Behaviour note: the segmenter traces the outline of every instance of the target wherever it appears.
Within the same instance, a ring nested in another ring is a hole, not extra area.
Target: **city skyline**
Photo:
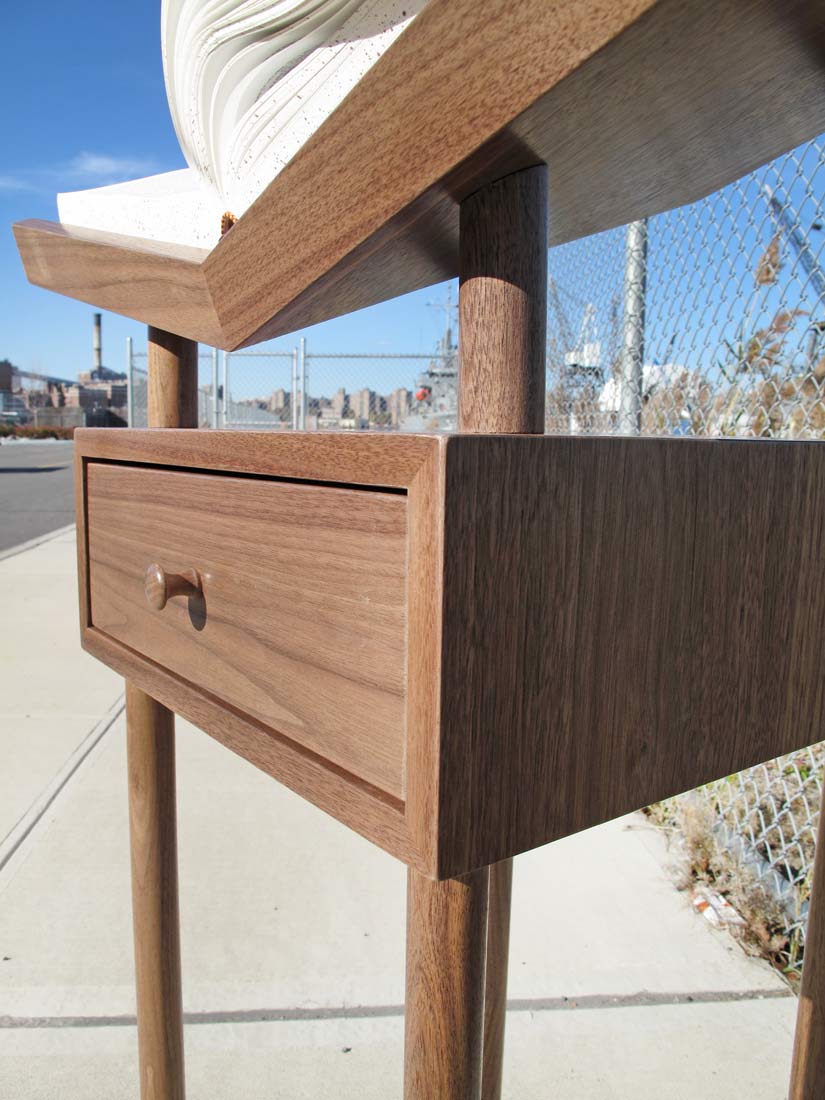
[[[80,0],[69,8],[55,0],[46,0],[38,6],[21,9],[15,16],[15,49],[8,52],[4,73],[14,104],[4,127],[4,157],[0,169],[0,217],[6,229],[0,236],[0,359],[7,358],[21,369],[74,379],[91,365],[91,306],[31,286],[26,280],[10,228],[13,222],[29,218],[57,220],[56,192],[92,187],[185,166],[167,107],[160,51],[159,11],[155,5],[102,6],[90,0]],[[426,303],[445,297],[443,288],[433,287],[287,336],[261,346],[289,350],[301,335],[307,335],[317,351],[390,352],[400,350],[422,353],[431,351],[443,331],[443,316]],[[108,312],[104,316],[104,364],[113,370],[124,370],[127,336],[142,350],[146,339],[146,326]],[[352,371],[342,382],[381,388],[395,379],[366,363],[358,377]],[[53,32],[43,37],[43,24],[48,24]],[[37,66],[26,60],[37,56]]]

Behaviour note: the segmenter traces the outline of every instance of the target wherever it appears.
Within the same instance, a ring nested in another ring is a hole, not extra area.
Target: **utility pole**
[[[642,406],[645,321],[648,228],[646,218],[629,224],[627,228],[625,258],[624,299],[621,357],[620,361],[618,433],[624,435],[640,435]]]

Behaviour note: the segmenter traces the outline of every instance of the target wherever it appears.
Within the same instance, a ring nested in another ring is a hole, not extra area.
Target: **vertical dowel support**
[[[198,344],[193,341],[149,326],[148,359],[148,426],[160,428],[196,428],[198,424],[198,393],[197,380],[198,358]]]
[[[487,929],[488,872],[486,868],[456,879],[439,882],[427,879],[411,867],[408,871],[407,948],[405,1035],[405,1100],[477,1100],[480,1095],[484,1005],[485,958]]]
[[[174,718],[169,710],[127,681],[127,740],[132,886],[141,1100],[185,1100],[178,898]]]
[[[548,207],[548,171],[544,164],[506,177],[476,192],[462,203],[460,218],[460,349],[459,430],[463,432],[543,434],[545,421]],[[502,1085],[513,865],[510,859],[490,867],[489,925],[488,929],[482,1100],[499,1100]]]
[[[174,714],[128,681],[126,685],[129,810],[141,1100],[185,1100],[178,888]],[[150,326],[148,336],[148,426],[160,428],[194,428],[198,426],[197,343]]]
[[[813,873],[813,880],[807,925],[802,978],[797,1011],[789,1100],[820,1100],[825,1094],[825,797],[822,798]]]
[[[493,865],[489,869],[490,880],[488,910],[487,953],[485,985],[485,1007],[483,1057],[482,1100],[500,1100],[503,1076],[509,946],[513,867],[512,858]]]
[[[547,168],[542,165],[503,178],[464,199],[460,212],[460,256],[459,323],[460,345],[459,428],[460,432],[543,433],[545,415],[548,205]]]

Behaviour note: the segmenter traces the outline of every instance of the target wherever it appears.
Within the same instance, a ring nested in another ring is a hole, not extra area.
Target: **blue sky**
[[[159,0],[108,4],[95,0],[43,0],[14,10],[12,36],[5,39],[2,80],[4,109],[0,189],[0,354],[22,368],[71,378],[91,365],[92,307],[28,285],[10,232],[12,223],[29,217],[56,220],[56,192],[81,189],[185,166],[167,110],[160,53]],[[426,303],[444,298],[443,289],[435,287],[307,330],[306,335],[314,351],[430,352],[443,329],[443,311],[426,307]],[[133,336],[136,348],[145,346],[145,327],[107,312],[104,316],[104,362],[113,368],[123,367],[126,336]],[[366,383],[383,390],[415,380],[391,364],[389,369],[341,364],[343,381],[349,386]],[[292,348],[299,333],[274,343]]]
[[[12,37],[6,39],[3,73],[3,150],[0,174],[0,353],[21,367],[72,378],[90,366],[92,307],[32,287],[26,282],[11,233],[12,222],[29,217],[56,219],[55,192],[94,186],[184,166],[166,104],[160,55],[159,0],[113,5],[90,0],[43,0],[16,10]],[[669,360],[709,374],[727,355],[726,344],[768,323],[780,308],[801,311],[787,342],[789,354],[802,347],[808,323],[825,311],[785,244],[781,276],[774,287],[756,288],[753,267],[775,231],[759,185],[781,186],[793,204],[817,254],[823,251],[825,231],[809,228],[824,218],[825,155],[822,143],[810,143],[747,180],[729,186],[711,200],[653,220],[650,227],[646,360]],[[443,284],[307,330],[311,352],[430,353],[443,330],[444,312],[426,304],[446,299]],[[605,361],[619,334],[611,317],[622,290],[624,231],[617,230],[588,241],[566,245],[550,252],[550,271],[559,284],[569,326],[577,336],[589,302],[595,304]],[[413,386],[420,363],[315,362],[310,379],[311,393],[330,393],[340,384],[351,390],[366,384],[385,393],[399,385]],[[232,372],[235,397],[267,393],[279,385],[289,386],[290,366],[283,361],[246,360]],[[104,319],[104,362],[115,369],[124,366],[126,336],[133,336],[136,350],[145,348],[145,327],[108,313]],[[295,347],[300,331],[273,343],[279,350]]]

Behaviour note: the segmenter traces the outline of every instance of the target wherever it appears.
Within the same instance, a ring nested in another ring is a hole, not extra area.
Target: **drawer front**
[[[405,494],[89,462],[86,483],[91,624],[251,718],[398,798],[404,797],[407,506]],[[171,597],[162,610],[153,610],[145,591],[146,569],[155,562],[170,575],[196,570],[204,597]]]

